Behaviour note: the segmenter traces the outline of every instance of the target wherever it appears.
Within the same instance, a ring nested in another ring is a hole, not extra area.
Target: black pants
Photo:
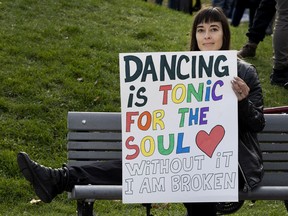
[[[155,3],[161,5],[162,5],[163,0],[155,0]]]
[[[111,160],[109,161],[101,161],[90,165],[86,165],[78,167],[72,166],[67,167],[69,171],[69,177],[67,189],[70,193],[75,184],[82,185],[86,185],[90,184],[95,185],[122,185],[122,160]],[[216,215],[217,211],[216,207],[216,203],[184,203],[187,210],[188,216],[194,215],[198,216],[203,215],[212,216]],[[244,184],[244,180],[242,176],[243,175],[239,175],[239,187],[242,188]]]
[[[249,8],[249,26],[250,28],[253,24],[254,18],[256,11],[259,6],[260,2],[260,0],[237,0],[236,3],[233,13],[231,23],[231,25],[236,27],[239,26],[239,25],[244,14],[246,8]]]
[[[186,206],[187,211],[187,215],[190,216],[209,216],[216,216],[217,211],[216,207],[216,203],[184,203],[185,208]]]
[[[269,25],[273,19],[274,16],[276,12],[276,1],[274,0],[262,0],[259,5],[258,9],[257,9],[254,17],[253,24],[248,30],[247,37],[248,37],[250,42],[258,43],[264,39],[266,34],[266,30]]]
[[[86,165],[78,167],[74,166],[70,166],[68,167],[69,173],[69,177],[67,191],[71,191],[75,184],[76,185],[89,185],[87,184],[96,185],[122,185],[122,161],[120,160],[111,160],[107,161],[100,161],[90,165]]]

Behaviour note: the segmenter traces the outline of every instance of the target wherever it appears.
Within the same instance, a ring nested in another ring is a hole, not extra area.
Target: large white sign
[[[237,99],[231,87],[231,81],[237,74],[237,62],[236,51],[210,51],[208,52],[174,52],[152,53],[124,53],[119,55],[120,67],[123,153],[123,203],[130,203],[193,202],[221,202],[238,200],[238,130]]]

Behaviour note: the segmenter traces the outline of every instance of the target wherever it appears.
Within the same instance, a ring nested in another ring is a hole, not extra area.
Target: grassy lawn
[[[30,201],[37,198],[29,185],[20,174],[16,162],[16,154],[20,151],[25,151],[30,154],[32,158],[45,165],[53,167],[60,167],[66,159],[66,117],[68,111],[120,111],[119,76],[118,54],[128,52],[187,51],[189,46],[190,32],[193,16],[175,11],[141,0],[59,0],[55,1],[45,0],[0,0],[0,7],[0,124],[0,215],[76,215],[76,203],[67,199],[67,194],[62,194],[50,204],[37,203],[32,205]],[[257,50],[257,56],[247,60],[256,65],[263,88],[266,107],[288,105],[287,91],[279,87],[270,85],[269,78],[272,67],[272,36],[267,36]],[[258,201],[253,205],[247,201],[242,209],[233,215],[287,215],[286,211],[282,202],[274,201]],[[145,215],[145,209],[140,205],[124,205],[116,201],[100,201],[94,204],[100,215]],[[153,216],[168,215],[184,215],[183,205],[177,204],[168,205],[156,205],[152,210]],[[247,23],[243,23],[237,28],[232,28],[232,48],[238,50],[246,41]]]

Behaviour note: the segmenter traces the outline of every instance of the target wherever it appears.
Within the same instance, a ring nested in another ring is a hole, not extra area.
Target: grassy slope
[[[54,167],[61,166],[66,157],[66,119],[67,111],[120,111],[118,54],[122,52],[184,51],[188,49],[190,29],[192,20],[191,16],[180,13],[139,0],[127,0],[123,1],[113,0],[64,0],[54,1],[44,0],[40,1],[34,0],[1,0],[0,8],[0,112],[0,215],[47,215],[68,215],[75,214],[75,203],[67,202],[65,193],[50,205],[31,205],[27,203],[35,196],[29,185],[19,174],[15,159],[18,151],[26,151],[39,162]],[[268,78],[271,68],[271,38],[266,38],[257,51],[260,55],[256,58],[249,60],[257,66],[264,91],[267,106],[276,106],[288,104],[287,92],[279,87],[270,87]],[[233,49],[239,49],[246,40],[245,35],[248,25],[244,25],[239,28],[232,28]],[[134,208],[130,206],[121,211],[132,215],[143,214],[143,208]],[[177,206],[175,211],[168,209],[172,215],[183,211],[182,207]],[[103,209],[103,216],[107,207],[101,201],[96,208]],[[118,212],[118,208],[125,208],[120,205],[113,204],[115,211]],[[167,215],[164,210],[157,214]],[[13,206],[13,210],[8,210]]]

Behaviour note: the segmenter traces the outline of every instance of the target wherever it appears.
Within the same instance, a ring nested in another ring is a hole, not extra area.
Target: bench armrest
[[[75,185],[75,187],[73,188],[69,198],[74,199],[86,199],[105,200],[122,200],[122,186],[120,185]]]
[[[288,200],[288,186],[260,186],[251,191],[246,193],[244,192],[239,192],[239,199],[242,200]]]
[[[76,185],[73,189],[69,198],[79,200],[83,199],[94,200],[122,200],[122,186],[120,185]],[[260,186],[249,192],[239,192],[239,199],[242,200],[288,200],[288,186]]]

